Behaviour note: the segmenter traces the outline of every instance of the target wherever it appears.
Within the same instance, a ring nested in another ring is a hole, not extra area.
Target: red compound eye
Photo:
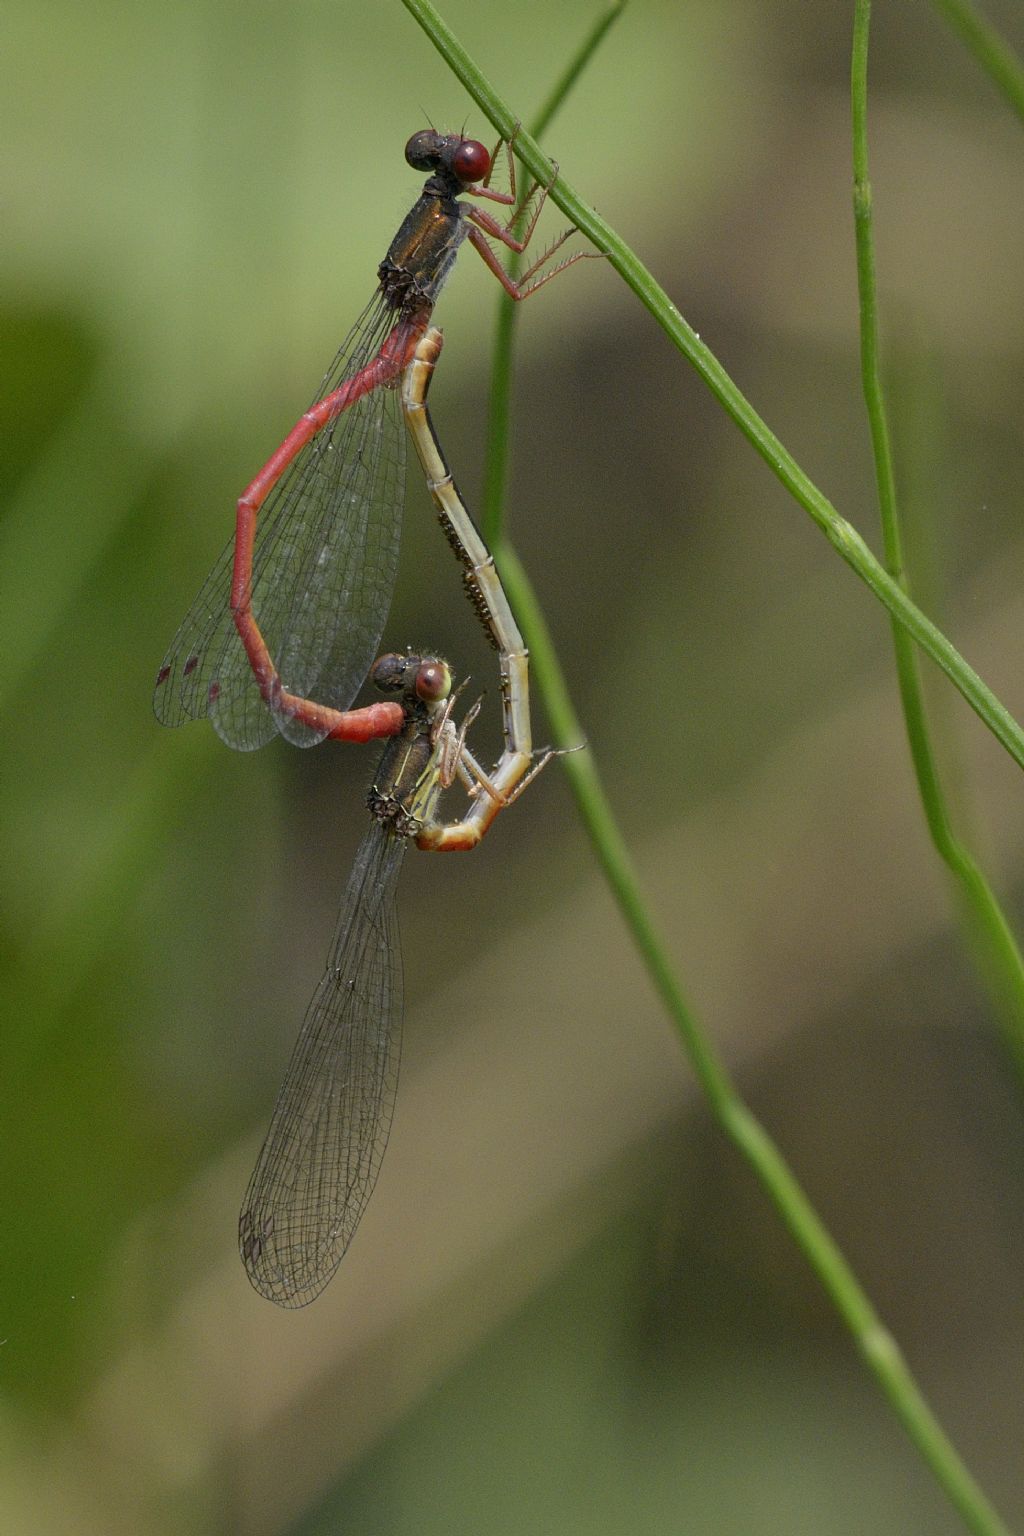
[[[491,167],[490,154],[483,144],[476,141],[465,139],[459,146],[452,159],[452,168],[458,179],[466,184],[482,180],[488,173]]]

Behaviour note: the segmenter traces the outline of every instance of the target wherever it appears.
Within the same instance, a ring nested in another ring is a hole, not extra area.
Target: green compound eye
[[[423,702],[432,703],[442,700],[448,696],[451,690],[452,678],[449,666],[438,658],[422,662],[418,670],[414,687],[417,695]]]

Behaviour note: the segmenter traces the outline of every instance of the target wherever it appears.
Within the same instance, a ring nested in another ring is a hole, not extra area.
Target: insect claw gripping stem
[[[536,292],[555,276],[579,260],[599,256],[599,252],[575,252],[535,281],[529,280],[546,265],[554,253],[577,231],[572,226],[554,240],[539,259],[516,279],[512,279],[489,242],[489,236],[520,255],[529,245],[548,194],[558,175],[558,162],[551,162],[551,175],[548,184],[536,183],[516,207],[516,177],[513,147],[519,124],[508,141],[499,140],[491,159],[491,169],[482,184],[473,190],[472,195],[490,198],[513,208],[506,222],[502,222],[484,209],[468,208],[464,217],[474,226],[468,233],[468,239],[511,298],[518,302]],[[490,187],[489,182],[501,143],[505,142],[509,170],[510,192],[501,193]],[[517,236],[514,231],[526,215],[524,234]]]

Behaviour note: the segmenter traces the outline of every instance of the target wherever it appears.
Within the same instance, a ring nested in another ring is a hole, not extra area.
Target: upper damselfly
[[[404,483],[404,437],[398,421],[397,386],[428,326],[435,302],[463,241],[469,240],[512,299],[524,299],[585,253],[580,251],[541,271],[573,231],[566,230],[516,281],[505,272],[490,239],[516,252],[526,249],[547,193],[539,184],[517,207],[513,156],[508,145],[509,192],[490,187],[494,158],[480,142],[429,129],[414,134],[404,149],[408,165],[430,175],[378,268],[378,289],[331,362],[314,402],[238,499],[235,532],[176,634],[159,669],[153,698],[157,717],[168,726],[207,715],[228,746],[255,749],[277,733],[301,746],[328,738],[362,740],[398,733],[405,725],[403,710],[391,701],[352,711],[349,707],[379,647],[396,573]],[[506,223],[466,199],[489,200],[512,208]]]

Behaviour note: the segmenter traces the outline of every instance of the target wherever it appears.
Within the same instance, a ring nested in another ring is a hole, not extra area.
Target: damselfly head
[[[414,134],[406,144],[405,155],[408,164],[415,169],[428,172],[435,171],[446,172],[465,185],[480,181],[489,173],[491,166],[490,153],[483,144],[458,134],[442,135],[431,128]]]
[[[387,653],[377,659],[370,671],[370,680],[383,693],[404,693],[412,700],[434,705],[448,697],[452,686],[452,675],[448,664],[440,658],[407,654]]]

